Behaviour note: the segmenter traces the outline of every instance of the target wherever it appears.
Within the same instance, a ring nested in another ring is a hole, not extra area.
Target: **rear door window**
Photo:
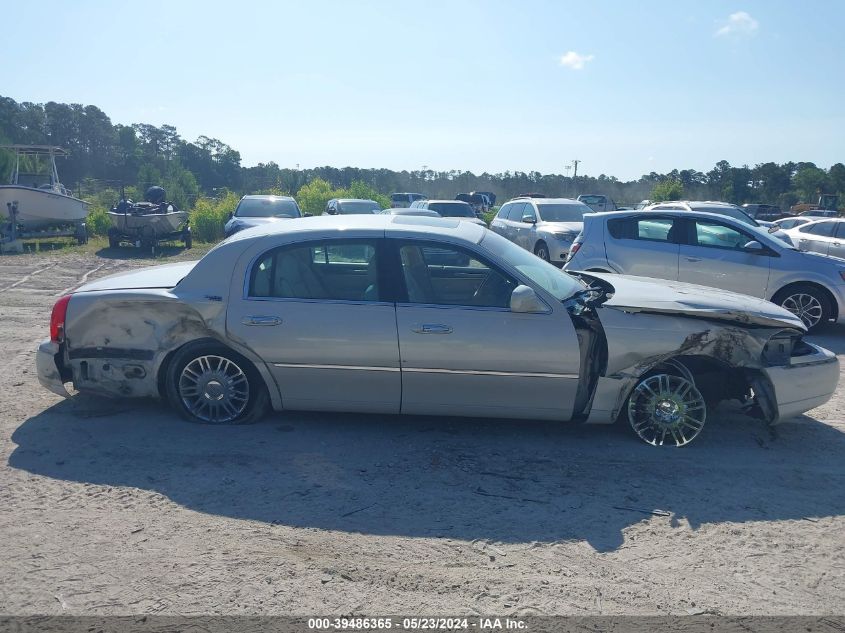
[[[665,242],[675,242],[675,231],[673,230],[676,220],[671,218],[655,217],[625,218],[609,220],[607,229],[613,238]]]

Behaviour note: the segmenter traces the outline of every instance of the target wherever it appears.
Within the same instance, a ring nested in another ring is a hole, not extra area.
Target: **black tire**
[[[829,322],[832,312],[830,299],[824,291],[810,284],[795,284],[782,289],[773,297],[772,302],[799,316],[809,331],[813,330]]]
[[[682,372],[673,367],[665,366],[654,369],[640,378],[627,399],[621,415],[628,423],[629,427],[639,439],[653,446],[673,445],[679,447],[688,445],[697,438],[706,423],[707,403],[695,385],[693,377],[687,372]]]
[[[550,256],[547,244],[543,241],[539,241],[535,246],[534,250],[534,254],[542,259],[547,262],[551,261],[550,260]]]
[[[177,351],[168,366],[165,378],[166,395],[170,404],[183,418],[194,423],[235,425],[258,422],[268,410],[269,398],[263,379],[250,361],[222,344],[211,341],[198,341],[187,344]],[[204,365],[209,367],[208,375],[202,374],[208,380],[194,380],[191,370]],[[229,364],[216,364],[216,359],[222,359]],[[192,386],[196,386],[201,393],[193,394]],[[224,415],[215,416],[212,412],[222,410]],[[228,404],[220,404],[224,399]],[[239,371],[233,372],[232,367]]]

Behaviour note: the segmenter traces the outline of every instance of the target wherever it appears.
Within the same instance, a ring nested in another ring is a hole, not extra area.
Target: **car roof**
[[[342,198],[333,200],[339,203],[356,202],[365,202],[372,203],[378,205],[376,201],[369,199],[362,199],[346,198]]]
[[[447,218],[423,216],[382,214],[366,214],[362,215],[326,215],[294,219],[265,224],[238,232],[224,241],[229,243],[245,240],[254,240],[274,235],[295,233],[299,234],[301,240],[309,239],[309,233],[315,238],[324,237],[336,232],[355,233],[357,237],[362,235],[383,236],[386,232],[419,235],[443,236],[452,237],[478,243],[482,238],[486,229],[478,224],[462,221],[458,218]]]
[[[555,204],[577,204],[587,206],[581,201],[576,199],[564,198],[534,198],[526,200],[531,201],[538,205]]]
[[[289,196],[284,196],[269,194],[251,194],[249,195],[244,195],[241,199],[265,199],[288,200],[293,200],[295,201],[293,197]]]
[[[605,212],[598,212],[583,215],[585,219],[593,219],[597,218],[602,220],[626,217],[630,217],[639,218],[646,214],[650,213],[662,215],[676,215],[683,218],[698,217],[733,222],[745,228],[758,229],[766,229],[763,225],[757,226],[748,224],[730,216],[705,211],[701,211],[677,209],[645,209],[643,210],[628,210]]]

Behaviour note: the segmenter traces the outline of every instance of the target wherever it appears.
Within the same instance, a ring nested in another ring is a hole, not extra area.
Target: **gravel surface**
[[[34,369],[34,346],[47,335],[50,308],[58,295],[88,279],[151,263],[142,259],[122,260],[81,253],[0,256],[0,338],[5,358],[0,375],[0,504],[0,613],[7,614],[502,614],[842,614],[845,610],[845,386],[830,403],[773,430],[722,408],[710,416],[702,436],[686,449],[655,449],[616,429],[526,422],[303,413],[271,416],[254,426],[219,428],[188,424],[157,402],[112,401],[80,396],[64,401],[38,386]],[[833,327],[810,339],[845,355],[845,327]]]

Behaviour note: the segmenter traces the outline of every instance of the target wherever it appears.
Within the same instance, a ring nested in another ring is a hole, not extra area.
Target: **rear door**
[[[513,207],[515,203],[507,203],[502,206],[496,216],[491,222],[489,228],[496,233],[506,238],[508,231],[507,218],[510,211]]]
[[[837,227],[837,223],[831,220],[815,222],[804,227],[800,227],[797,232],[798,238],[798,243],[794,245],[801,250],[805,250],[827,255],[829,251]]]
[[[768,284],[771,259],[774,255],[769,251],[751,251],[744,248],[745,243],[758,240],[754,235],[745,232],[735,226],[716,220],[696,218],[687,219],[686,243],[680,246],[679,269],[679,281],[697,284],[764,298]]]
[[[835,227],[833,239],[830,243],[828,253],[828,255],[843,258],[845,258],[845,222],[841,221],[837,221]]]
[[[605,242],[608,263],[616,270],[625,274],[673,280],[678,280],[679,234],[685,220],[667,215],[639,213],[635,216],[609,219],[607,223]]]
[[[227,330],[232,337],[250,348],[265,361],[279,387],[284,408],[395,413],[399,411],[401,386],[394,302],[383,300],[384,289],[377,266],[384,240],[344,238],[295,243],[272,248],[258,255],[247,271],[243,290],[233,291],[227,311]]]
[[[444,243],[410,238],[394,241],[405,290],[401,291],[396,310],[402,372],[402,413],[542,418],[564,420],[571,418],[577,391],[580,357],[578,339],[569,315],[559,302],[541,314],[513,313],[509,308],[511,292],[520,283],[486,259],[470,250]],[[453,261],[465,260],[466,266],[445,266],[437,264],[442,253],[451,250]]]

